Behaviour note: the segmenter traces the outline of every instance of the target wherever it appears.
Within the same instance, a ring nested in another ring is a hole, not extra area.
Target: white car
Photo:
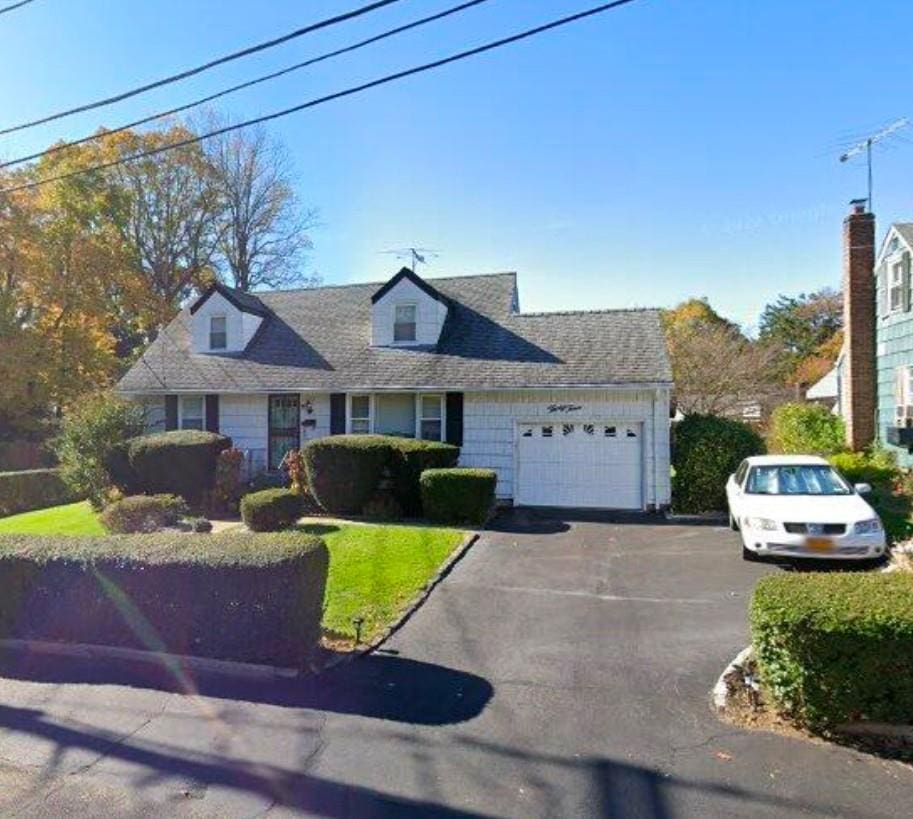
[[[823,458],[812,456],[768,456],[748,457],[729,479],[726,486],[730,526],[741,533],[743,556],[746,560],[758,560],[766,557],[873,560],[883,556],[886,549],[885,533],[878,515],[861,496],[872,489],[866,484],[851,485]]]

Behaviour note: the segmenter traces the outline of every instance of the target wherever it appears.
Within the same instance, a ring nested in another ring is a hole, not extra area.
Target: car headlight
[[[854,527],[855,534],[870,534],[882,532],[882,525],[880,519],[874,518],[857,522]]]
[[[750,517],[745,520],[749,528],[759,530],[773,531],[777,529],[777,525],[775,521],[766,518]]]

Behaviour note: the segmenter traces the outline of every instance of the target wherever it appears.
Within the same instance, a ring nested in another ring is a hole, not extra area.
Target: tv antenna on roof
[[[872,149],[874,145],[910,125],[910,120],[905,117],[897,120],[854,145],[839,157],[839,162],[844,163],[864,152],[866,156],[868,189],[867,206],[869,213],[873,212],[872,197]]]
[[[414,274],[418,264],[423,264],[428,265],[428,258],[438,258],[440,253],[433,249],[409,247],[405,248],[380,251],[382,254],[393,255],[399,259],[411,261],[410,268]]]

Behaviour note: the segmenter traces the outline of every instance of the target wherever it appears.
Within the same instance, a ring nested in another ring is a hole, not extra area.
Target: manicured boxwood
[[[125,534],[157,531],[167,526],[173,526],[178,523],[180,518],[188,513],[187,505],[182,498],[174,495],[138,495],[125,497],[108,505],[100,515],[101,522],[109,532]]]
[[[406,517],[418,517],[422,512],[419,480],[423,471],[430,468],[445,468],[455,466],[459,456],[459,448],[450,444],[392,436],[370,435],[338,435],[309,442],[302,451],[310,489],[318,503],[328,511],[339,514],[356,514],[362,512],[365,506],[375,495],[385,477],[389,475],[389,488]]]
[[[337,435],[311,441],[302,450],[309,487],[316,501],[326,510],[335,514],[358,514],[378,487],[391,457],[390,440],[384,436],[374,435]]]
[[[397,437],[387,437],[391,450],[389,467],[392,480],[392,490],[406,517],[419,517],[422,513],[420,478],[422,473],[429,469],[439,469],[455,467],[458,461],[460,451],[458,447],[445,443]]]
[[[290,527],[304,514],[305,504],[302,497],[288,489],[268,489],[245,495],[241,501],[240,508],[242,519],[251,530],[258,532],[266,532],[277,531]]]
[[[913,575],[898,572],[887,574],[812,573],[771,575],[760,580],[752,597],[750,617],[753,643],[763,682],[774,702],[800,722],[817,728],[858,719],[893,722],[913,722]]]
[[[753,428],[739,421],[716,416],[695,414],[687,416],[673,427],[672,461],[674,472],[672,479],[672,498],[675,511],[683,513],[696,513],[724,511],[726,507],[725,486],[728,478],[746,457],[765,453],[764,440]]]
[[[129,440],[126,445],[110,456],[108,466],[113,480],[125,491],[132,494],[158,494],[163,493],[180,495],[192,503],[198,502],[205,492],[212,489],[215,479],[217,458],[222,451],[231,447],[231,439],[215,433],[192,430],[179,430],[140,436]]]
[[[423,509],[427,518],[435,522],[483,524],[494,504],[497,479],[496,473],[489,469],[450,468],[452,469],[430,469],[423,472],[420,479]]]
[[[61,478],[58,469],[39,469],[13,472],[0,472],[0,517],[68,503],[77,499]]]
[[[0,638],[8,638],[107,645],[303,668],[319,639],[329,558],[325,544],[317,538],[294,533],[269,534],[227,533],[216,537],[207,534],[163,533],[147,535],[116,535],[97,537],[0,536]]]

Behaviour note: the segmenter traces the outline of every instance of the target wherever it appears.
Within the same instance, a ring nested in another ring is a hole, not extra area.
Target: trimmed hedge
[[[483,524],[494,504],[497,479],[495,470],[485,469],[452,468],[450,469],[430,469],[423,472],[420,481],[423,507],[426,515],[429,519],[437,522]]]
[[[241,500],[240,509],[243,521],[252,530],[258,532],[267,532],[276,531],[290,527],[303,515],[305,507],[304,499],[298,494],[286,489],[269,489],[245,495]]]
[[[189,511],[183,499],[174,495],[138,495],[125,497],[108,505],[100,515],[101,522],[110,532],[123,534],[155,532],[167,526],[176,525],[181,517]]]
[[[745,458],[765,452],[764,441],[756,431],[743,422],[716,416],[695,414],[687,416],[673,427],[672,463],[674,470],[672,481],[672,498],[674,511],[682,513],[697,513],[723,511],[726,507],[725,486],[728,478]]]
[[[824,406],[806,403],[786,403],[777,407],[771,415],[769,433],[770,446],[773,451],[786,454],[814,454],[826,456],[846,449],[844,421]]]
[[[226,533],[218,537],[204,534],[166,533],[97,537],[3,536],[0,544],[0,638],[9,638],[96,644],[304,668],[319,638],[329,557],[325,544],[319,539],[298,534]]]
[[[444,468],[456,466],[460,448],[445,443],[382,435],[339,435],[311,441],[302,450],[309,486],[316,500],[325,510],[339,514],[358,514],[380,488],[386,473],[390,478],[390,489],[406,516],[416,517],[422,514],[420,479],[422,472],[430,468]]]
[[[872,486],[889,488],[900,477],[900,472],[892,455],[886,452],[879,451],[871,454],[863,452],[848,452],[831,455],[827,460],[851,483],[868,483]]]
[[[335,514],[358,514],[378,487],[391,457],[390,439],[377,435],[335,435],[311,441],[302,449],[309,487],[315,499],[326,510]]]
[[[77,499],[62,479],[58,469],[32,470],[0,473],[0,517],[73,502]]]
[[[172,494],[179,495],[192,503],[198,502],[206,492],[214,488],[217,460],[220,453],[232,446],[231,439],[216,433],[192,430],[182,430],[145,435],[130,439],[124,447],[118,449],[107,461],[112,480],[123,490],[131,494]]]
[[[898,572],[887,574],[840,574],[836,573],[782,574],[765,577],[758,583],[752,599],[750,615],[753,643],[763,682],[776,704],[800,722],[818,728],[858,719],[892,722],[913,722],[913,575]]]

